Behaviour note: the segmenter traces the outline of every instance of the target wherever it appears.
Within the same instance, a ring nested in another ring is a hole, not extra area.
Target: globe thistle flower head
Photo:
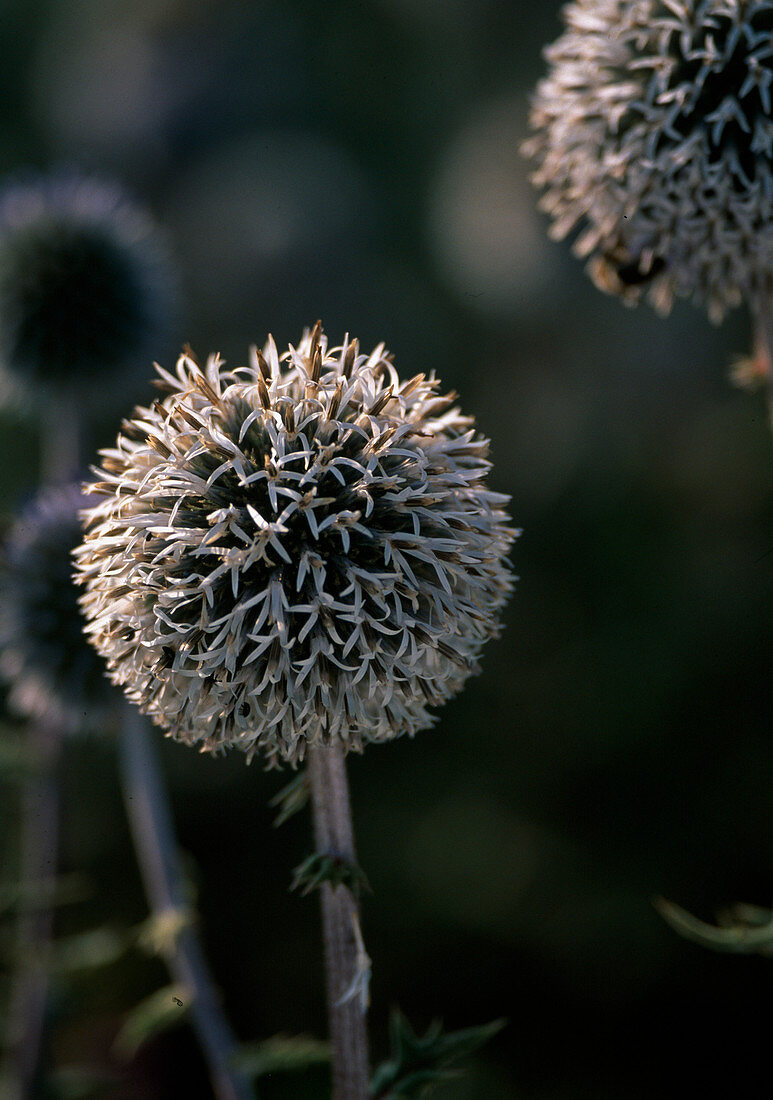
[[[552,217],[551,235],[558,240],[578,229],[574,252],[590,258],[589,271],[598,286],[635,304],[646,292],[659,312],[668,312],[675,297],[691,297],[707,305],[712,320],[720,321],[727,309],[770,291],[773,256],[773,113],[770,102],[773,77],[773,0],[574,0],[563,9],[568,29],[546,52],[550,72],[537,88],[530,117],[534,133],[523,149],[537,164],[532,181],[544,191],[540,206]]]
[[[12,524],[4,544],[0,566],[0,678],[8,689],[7,701],[11,709],[23,717],[54,722],[66,733],[102,731],[121,698],[105,676],[104,664],[86,641],[72,576],[71,552],[81,537],[79,511],[89,502],[76,484],[43,491],[20,514]]]
[[[231,371],[214,355],[202,370],[190,355],[180,357],[174,375],[157,367],[165,396],[151,408],[140,408],[124,426],[115,448],[103,452],[99,480],[88,488],[103,499],[85,513],[85,539],[75,554],[88,636],[107,661],[112,678],[171,736],[207,751],[236,746],[249,756],[262,749],[269,763],[302,760],[306,746],[337,739],[351,750],[432,724],[428,708],[454,695],[475,670],[483,643],[498,632],[498,615],[513,586],[506,556],[515,535],[503,510],[507,498],[487,488],[488,444],[431,375],[401,381],[383,345],[362,355],[355,340],[330,348],[319,324],[280,357],[271,337],[263,352],[253,350],[250,365]]]
[[[70,392],[85,397],[96,396],[113,377],[121,381],[126,371],[147,366],[168,328],[174,301],[174,275],[157,231],[146,215],[129,202],[118,188],[71,173],[12,183],[0,194],[0,370],[7,395],[52,396]]]

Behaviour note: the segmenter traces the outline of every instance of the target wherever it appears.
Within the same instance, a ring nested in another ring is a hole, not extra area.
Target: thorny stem
[[[173,979],[187,990],[193,1026],[209,1067],[211,1080],[218,1100],[252,1100],[254,1095],[247,1078],[232,1065],[237,1043],[224,1017],[195,929],[186,920],[187,898],[165,791],[145,719],[132,707],[126,706],[122,720],[121,751],[122,784],[125,803],[146,892],[153,915],[160,924],[169,923],[175,930],[168,943],[165,958]]]
[[[48,993],[53,914],[52,903],[56,871],[59,797],[57,769],[61,745],[61,731],[51,723],[38,722],[30,726],[28,735],[35,771],[27,780],[23,794],[21,853],[22,878],[25,886],[17,929],[18,967],[13,976],[8,1008],[8,1033],[6,1039],[8,1070],[3,1082],[3,1096],[10,1100],[21,1100],[32,1095],[39,1062]]]
[[[345,885],[334,888],[326,881],[321,888],[321,897],[328,1014],[332,1051],[333,1100],[367,1100],[369,1077],[365,1007],[360,997],[354,995],[362,975],[362,945],[359,935],[359,908],[357,900]],[[334,856],[355,864],[356,856],[343,749],[338,743],[310,748],[308,758],[316,852],[320,855]]]

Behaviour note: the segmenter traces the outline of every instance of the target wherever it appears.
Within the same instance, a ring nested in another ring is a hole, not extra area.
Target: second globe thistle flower
[[[132,204],[118,187],[75,173],[59,173],[11,182],[0,193],[0,381],[11,394],[25,394],[37,401],[42,396],[57,398],[73,392],[91,400],[103,391],[106,379],[124,379],[127,372],[149,364],[168,330],[175,297],[173,271],[156,229],[146,214]]]
[[[729,308],[771,293],[773,261],[773,2],[769,0],[574,0],[563,9],[568,29],[546,52],[550,72],[537,88],[530,119],[535,133],[523,148],[537,165],[533,180],[544,192],[541,204],[553,220],[552,235],[558,239],[579,228],[575,251],[590,258],[589,270],[597,285],[635,303],[646,291],[659,311],[667,312],[675,297],[691,297],[707,304],[712,319],[718,322]]]
[[[88,488],[105,499],[86,514],[86,536],[76,555],[88,635],[127,694],[173,736],[211,751],[234,745],[251,755],[261,748],[271,761],[301,759],[308,745],[336,740],[353,749],[431,725],[428,708],[457,692],[473,671],[483,643],[498,632],[498,615],[513,585],[506,558],[515,534],[503,509],[508,499],[486,487],[488,443],[454,405],[455,394],[439,396],[437,379],[420,375],[402,383],[382,344],[369,355],[360,354],[355,340],[331,349],[319,325],[279,358],[272,339],[247,367],[228,372],[216,356],[202,370],[189,355],[180,358],[175,375],[158,368],[165,398],[127,421],[115,449],[104,451],[100,481]]]
[[[10,707],[21,716],[53,724],[68,733],[98,731],[115,720],[121,695],[105,679],[104,664],[84,640],[82,618],[77,603],[77,591],[72,582],[71,552],[82,536],[78,510],[96,502],[83,495],[76,483],[42,491],[13,522],[3,546],[0,564],[0,679],[7,685]]]

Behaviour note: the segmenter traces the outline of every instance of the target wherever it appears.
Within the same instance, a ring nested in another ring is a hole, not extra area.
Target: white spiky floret
[[[250,365],[229,371],[216,355],[201,369],[190,355],[180,357],[174,375],[157,367],[165,397],[126,422],[115,448],[103,452],[99,481],[88,488],[103,499],[84,514],[86,533],[75,559],[87,634],[107,661],[111,676],[171,736],[209,751],[235,745],[251,756],[260,748],[271,762],[300,760],[307,745],[338,738],[350,750],[431,725],[428,708],[455,694],[473,671],[484,642],[498,632],[498,615],[513,586],[506,556],[515,535],[504,509],[508,498],[486,487],[488,443],[454,404],[455,394],[438,395],[438,379],[419,375],[402,384],[383,343],[367,356],[349,339],[331,349],[319,324],[280,357],[270,336],[263,352],[253,349]]]
[[[563,9],[567,30],[546,52],[550,72],[537,86],[531,113],[532,136],[523,149],[538,165],[532,179],[543,191],[541,206],[552,218],[551,235],[557,240],[579,229],[574,252],[590,259],[589,272],[598,286],[636,303],[646,291],[659,312],[668,312],[675,297],[691,297],[707,305],[712,320],[719,321],[728,309],[770,291],[773,262],[773,123],[770,86],[773,79],[773,0],[574,0]]]

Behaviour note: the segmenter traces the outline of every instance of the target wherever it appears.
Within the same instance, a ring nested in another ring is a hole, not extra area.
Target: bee
[[[590,272],[594,281],[598,287],[606,292],[634,299],[638,298],[638,289],[655,279],[666,268],[666,261],[660,257],[654,257],[645,270],[642,265],[642,258],[633,258],[622,244],[617,244],[592,260],[590,267]]]
[[[618,279],[626,286],[636,286],[645,284],[657,277],[664,269],[666,265],[664,260],[660,257],[655,257],[650,264],[648,271],[642,271],[640,265],[641,261],[633,261],[621,264],[616,269],[615,273]]]

